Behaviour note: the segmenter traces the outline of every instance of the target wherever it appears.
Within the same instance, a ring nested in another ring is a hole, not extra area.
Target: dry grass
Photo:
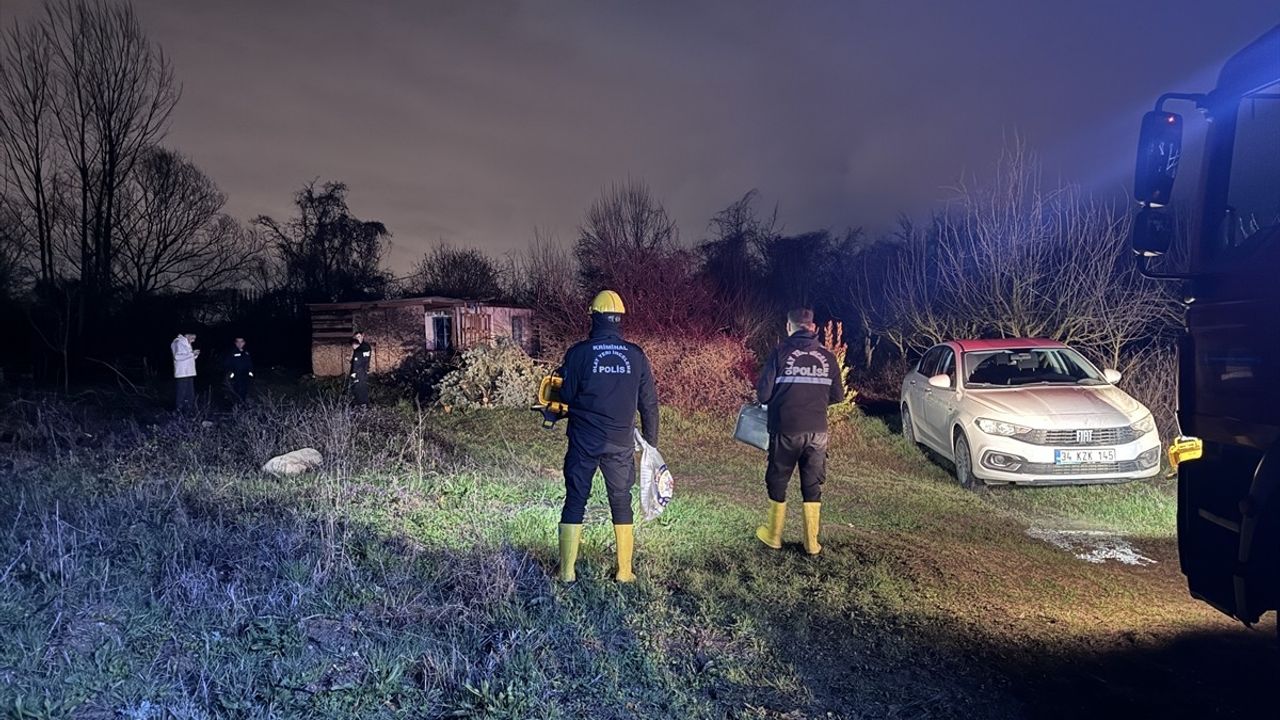
[[[1024,518],[1049,510],[1089,523],[1095,506],[1028,502],[963,492],[880,422],[855,415],[839,420],[825,507],[825,556],[813,561],[794,549],[764,553],[750,535],[761,511],[760,455],[727,441],[728,419],[665,413],[664,450],[677,474],[677,501],[660,520],[637,529],[639,584],[626,588],[612,584],[612,538],[602,497],[590,503],[578,584],[568,589],[552,583],[561,434],[542,431],[531,413],[497,411],[427,415],[402,407],[356,413],[324,396],[297,403],[270,402],[211,426],[166,420],[150,426],[112,408],[28,399],[11,404],[1,431],[7,492],[0,509],[0,714],[15,717],[774,717],[972,717],[1061,716],[1115,709],[1246,708],[1248,685],[1267,671],[1261,643],[1184,597],[1167,538],[1142,545],[1162,563],[1146,568],[1088,565],[1024,536]],[[322,473],[280,481],[256,473],[265,457],[307,444],[327,456]],[[1214,678],[1220,686],[1188,684],[1199,662],[1219,657],[1248,660],[1252,671]],[[786,538],[797,538],[799,515],[792,515]]]

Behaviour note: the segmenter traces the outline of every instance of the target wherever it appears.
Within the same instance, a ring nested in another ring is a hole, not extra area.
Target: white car
[[[1006,339],[952,341],[932,347],[903,381],[901,400],[902,433],[910,443],[923,445],[954,464],[957,479],[964,488],[985,484],[1054,485],[1122,482],[1153,477],[1160,472],[1162,446],[1151,411],[1115,385],[1121,378],[1116,370],[1100,371],[1077,352],[1058,342],[1046,340]]]

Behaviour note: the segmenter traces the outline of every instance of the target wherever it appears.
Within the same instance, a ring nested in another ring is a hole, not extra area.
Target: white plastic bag
[[[646,442],[637,428],[635,435],[637,451],[641,453],[639,478],[640,482],[640,499],[645,520],[652,520],[658,517],[670,502],[673,494],[673,478],[664,460],[656,448]]]

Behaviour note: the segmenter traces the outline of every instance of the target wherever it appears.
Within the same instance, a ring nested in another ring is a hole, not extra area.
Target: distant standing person
[[[173,357],[176,396],[175,407],[176,411],[182,413],[193,413],[195,409],[195,391],[194,382],[196,374],[196,358],[200,355],[200,350],[192,349],[197,337],[196,333],[181,333],[171,343],[171,353]]]
[[[781,549],[787,488],[795,469],[799,466],[803,501],[804,549],[810,555],[818,555],[822,549],[818,539],[820,521],[821,487],[825,480],[828,441],[827,407],[844,399],[842,371],[835,356],[818,342],[812,310],[803,308],[788,312],[787,337],[769,356],[757,383],[757,395],[760,403],[767,405],[769,445],[765,482],[770,503],[766,524],[758,528],[756,535],[768,548]]]
[[[235,403],[241,403],[248,399],[251,391],[251,383],[254,376],[254,367],[252,358],[246,346],[246,340],[242,337],[235,337],[234,342],[234,347],[227,359],[227,382]]]
[[[370,393],[368,378],[372,354],[372,348],[365,340],[363,332],[358,332],[353,335],[351,342],[352,350],[350,373],[351,390],[354,404],[358,406],[367,406],[370,401]]]

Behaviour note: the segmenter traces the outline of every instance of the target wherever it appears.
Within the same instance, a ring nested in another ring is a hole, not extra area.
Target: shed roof
[[[327,303],[311,303],[306,306],[311,310],[362,310],[421,306],[425,308],[441,308],[465,306],[514,308],[519,306],[501,303],[480,302],[441,296],[426,296],[420,297],[363,301],[358,301]]]

